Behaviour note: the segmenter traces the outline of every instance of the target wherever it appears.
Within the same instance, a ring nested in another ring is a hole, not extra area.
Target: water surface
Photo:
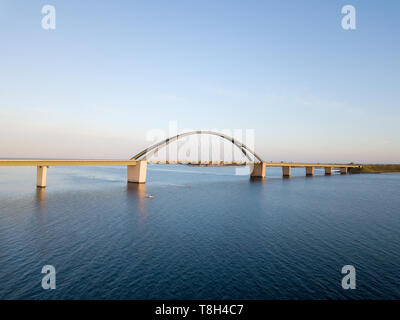
[[[325,176],[321,170],[313,177],[304,177],[304,169],[294,169],[292,179],[282,179],[280,168],[269,169],[267,181],[251,181],[248,176],[235,175],[235,168],[200,168],[184,166],[149,165],[147,185],[127,184],[125,167],[51,167],[48,172],[48,187],[43,190],[35,190],[35,168],[0,168],[0,299],[349,299],[398,299],[400,295],[400,174],[343,175]],[[346,291],[341,288],[341,267],[348,264],[355,265],[357,272],[357,290]],[[57,272],[57,289],[44,291],[41,286],[41,268],[47,264],[53,265]]]

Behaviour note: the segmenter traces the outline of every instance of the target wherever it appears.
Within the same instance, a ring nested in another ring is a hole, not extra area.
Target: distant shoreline
[[[361,166],[363,167],[359,168],[351,168],[350,171],[352,173],[400,173],[400,164],[367,164]]]

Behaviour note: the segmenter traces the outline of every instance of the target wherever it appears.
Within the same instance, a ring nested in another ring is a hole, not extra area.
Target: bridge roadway
[[[47,168],[51,166],[127,166],[127,178],[128,182],[139,183],[146,183],[147,163],[156,164],[177,164],[207,166],[235,166],[254,165],[251,177],[256,178],[265,178],[266,167],[282,167],[282,172],[284,177],[289,177],[291,174],[291,168],[305,168],[307,177],[314,175],[314,168],[325,168],[325,175],[331,175],[334,168],[340,169],[341,174],[347,174],[349,168],[353,168],[360,167],[360,165],[344,164],[303,163],[277,162],[248,162],[200,161],[164,161],[130,160],[0,160],[0,166],[37,166],[37,187],[41,188],[46,187]]]
[[[132,165],[136,165],[137,160],[0,160],[0,166],[115,166]]]
[[[170,161],[166,160],[162,161],[152,160],[147,160],[147,163],[152,164],[172,164],[195,165],[204,165],[227,166],[242,166],[255,164],[253,165],[258,165],[262,162],[236,161],[227,162],[223,161],[178,161],[172,160]],[[310,163],[276,162],[264,162],[266,165],[266,167],[291,167],[296,168],[317,167],[326,168],[324,167],[341,168],[353,168],[360,167],[360,165],[348,164],[336,164],[314,163]]]

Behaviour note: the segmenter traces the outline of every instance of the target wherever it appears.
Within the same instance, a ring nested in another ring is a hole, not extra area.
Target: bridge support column
[[[37,187],[40,188],[44,188],[46,187],[47,173],[47,166],[37,166]]]
[[[284,178],[285,177],[290,177],[291,173],[291,167],[289,166],[282,166],[282,170]]]
[[[332,167],[325,167],[325,175],[332,175]]]
[[[127,168],[127,179],[128,183],[145,183],[146,181],[147,165],[147,161],[138,161],[137,160],[136,165],[128,165]]]
[[[266,164],[265,162],[261,162],[259,163],[255,163],[254,166],[253,170],[251,174],[251,177],[258,178],[265,178],[266,170]]]
[[[313,176],[314,174],[314,167],[306,167],[306,176]]]
[[[340,168],[341,175],[342,174],[347,174],[348,172],[348,168],[346,167],[344,168]]]

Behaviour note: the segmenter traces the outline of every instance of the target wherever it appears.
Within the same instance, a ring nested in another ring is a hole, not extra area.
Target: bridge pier
[[[314,167],[306,167],[306,176],[313,176],[314,174]]]
[[[348,168],[346,167],[342,168],[340,168],[341,175],[342,174],[347,174],[348,172]]]
[[[45,188],[46,186],[47,174],[47,170],[48,166],[37,166],[37,188]]]
[[[282,172],[284,177],[290,177],[291,173],[291,167],[289,166],[282,166]]]
[[[332,167],[325,167],[325,175],[332,175]]]
[[[265,178],[266,170],[266,164],[265,162],[261,162],[259,163],[255,163],[254,166],[253,170],[251,174],[251,177],[258,178]]]
[[[138,161],[137,160],[136,165],[128,165],[127,168],[127,179],[128,183],[145,183],[146,181],[147,165],[147,161],[143,160],[142,161]]]

